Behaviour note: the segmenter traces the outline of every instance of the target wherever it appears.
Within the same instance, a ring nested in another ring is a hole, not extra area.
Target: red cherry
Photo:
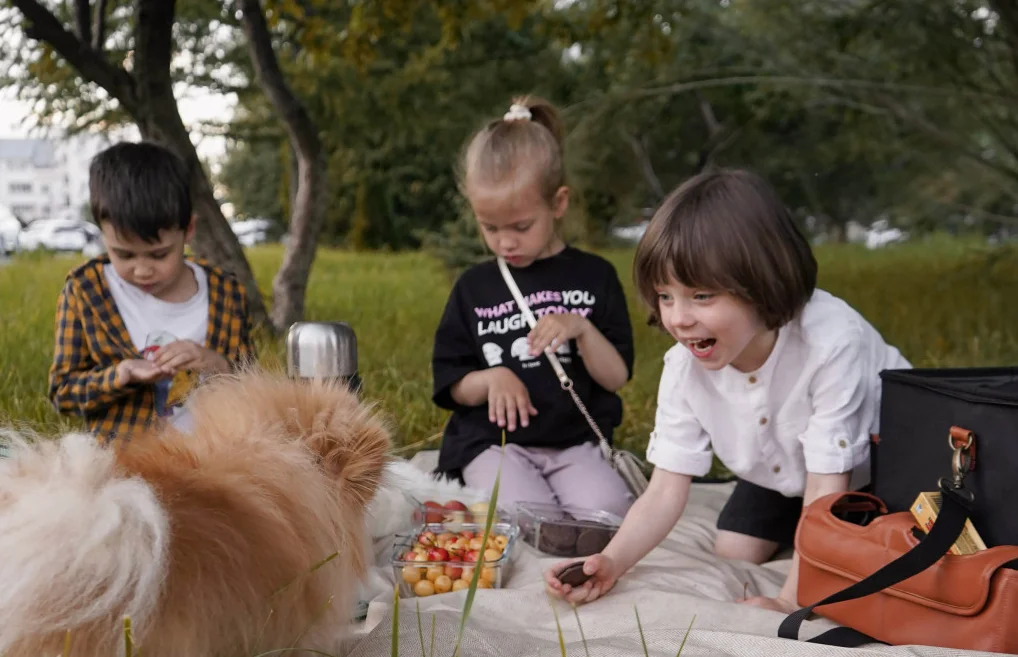
[[[464,562],[477,562],[480,555],[478,550],[469,550],[464,556]]]
[[[438,523],[442,522],[444,519],[444,510],[442,505],[437,502],[432,500],[428,500],[423,503],[425,510],[425,522],[429,524]]]
[[[445,509],[456,511],[467,511],[468,507],[462,502],[457,500],[451,500],[444,505]]]
[[[462,567],[450,565],[449,563],[445,568],[445,574],[454,581],[461,578],[462,573]],[[457,556],[453,555],[448,558],[448,561],[458,563],[463,561]]]
[[[445,561],[449,559],[449,554],[447,550],[439,547],[434,547],[429,550],[428,555],[430,561]]]

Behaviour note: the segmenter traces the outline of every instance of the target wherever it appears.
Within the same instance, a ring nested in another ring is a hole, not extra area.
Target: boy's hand
[[[520,426],[525,427],[529,426],[529,416],[538,414],[529,398],[529,394],[525,386],[516,374],[504,366],[489,368],[485,371],[488,385],[488,398],[489,420],[501,427],[507,428],[510,432],[516,429],[518,416]]]
[[[561,314],[547,314],[540,318],[528,336],[531,357],[543,353],[545,348],[550,346],[553,350],[572,339],[578,339],[591,325],[589,321],[581,315],[570,313]]]
[[[184,340],[178,340],[158,349],[153,358],[152,362],[159,367],[174,373],[183,370],[190,370],[200,372],[225,372],[229,370],[229,365],[225,358],[213,351],[205,348],[192,341]]]
[[[584,561],[583,572],[591,577],[583,584],[575,588],[561,582],[557,579],[557,575],[567,566],[580,560],[575,559],[559,562],[544,572],[547,591],[555,597],[566,600],[574,604],[580,604],[593,601],[605,594],[614,586],[619,576],[616,566],[612,558],[602,553],[598,553],[582,559]]]
[[[145,384],[152,383],[158,380],[172,376],[171,372],[150,361],[141,359],[131,359],[122,361],[117,365],[116,374],[116,383],[121,386],[133,383],[141,383]]]

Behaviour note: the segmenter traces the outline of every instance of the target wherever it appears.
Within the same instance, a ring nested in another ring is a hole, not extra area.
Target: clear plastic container
[[[468,495],[464,493],[456,498],[444,499],[419,499],[404,491],[404,496],[410,501],[412,508],[410,521],[416,527],[426,524],[447,523],[476,523],[482,526],[486,523],[490,497],[486,495]],[[515,513],[497,505],[493,522],[498,523],[515,524]]]
[[[515,514],[522,540],[545,554],[564,557],[584,557],[601,551],[616,533],[622,522],[621,518],[609,512],[570,506],[534,503],[517,503]]]
[[[427,523],[411,534],[398,537],[393,548],[391,563],[395,579],[399,583],[400,597],[421,597],[459,590],[468,587],[474,568],[483,560],[478,588],[501,588],[507,580],[518,549],[518,527],[511,523],[497,522],[492,525],[486,550],[495,550],[498,554],[493,553],[484,558],[484,550],[478,545],[484,534],[485,523],[455,523]],[[418,560],[414,548],[425,549],[428,560]],[[456,545],[462,540],[466,542],[462,546]],[[452,536],[452,547],[449,541]]]

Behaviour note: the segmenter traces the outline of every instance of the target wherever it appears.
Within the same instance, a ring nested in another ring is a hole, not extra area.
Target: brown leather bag
[[[824,606],[817,614],[891,645],[913,644],[1018,654],[1018,571],[1006,566],[1011,562],[1018,562],[1018,546],[998,546],[969,555],[946,554],[917,574],[870,595]],[[916,522],[910,512],[888,513],[880,499],[863,493],[835,493],[818,499],[805,510],[795,540],[800,559],[798,603],[805,606],[818,604],[827,597],[861,581],[919,546],[920,541],[913,532]],[[847,512],[874,512],[878,515],[864,527],[842,519]]]

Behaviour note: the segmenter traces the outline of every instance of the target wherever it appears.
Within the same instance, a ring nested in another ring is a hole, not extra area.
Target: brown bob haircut
[[[752,305],[769,330],[777,328],[794,319],[810,299],[816,287],[817,263],[807,240],[772,186],[757,174],[746,170],[722,169],[704,172],[686,181],[668,196],[654,215],[637,248],[634,260],[634,280],[640,296],[650,309],[652,324],[659,324],[656,287],[675,280],[687,287],[730,293]]]

